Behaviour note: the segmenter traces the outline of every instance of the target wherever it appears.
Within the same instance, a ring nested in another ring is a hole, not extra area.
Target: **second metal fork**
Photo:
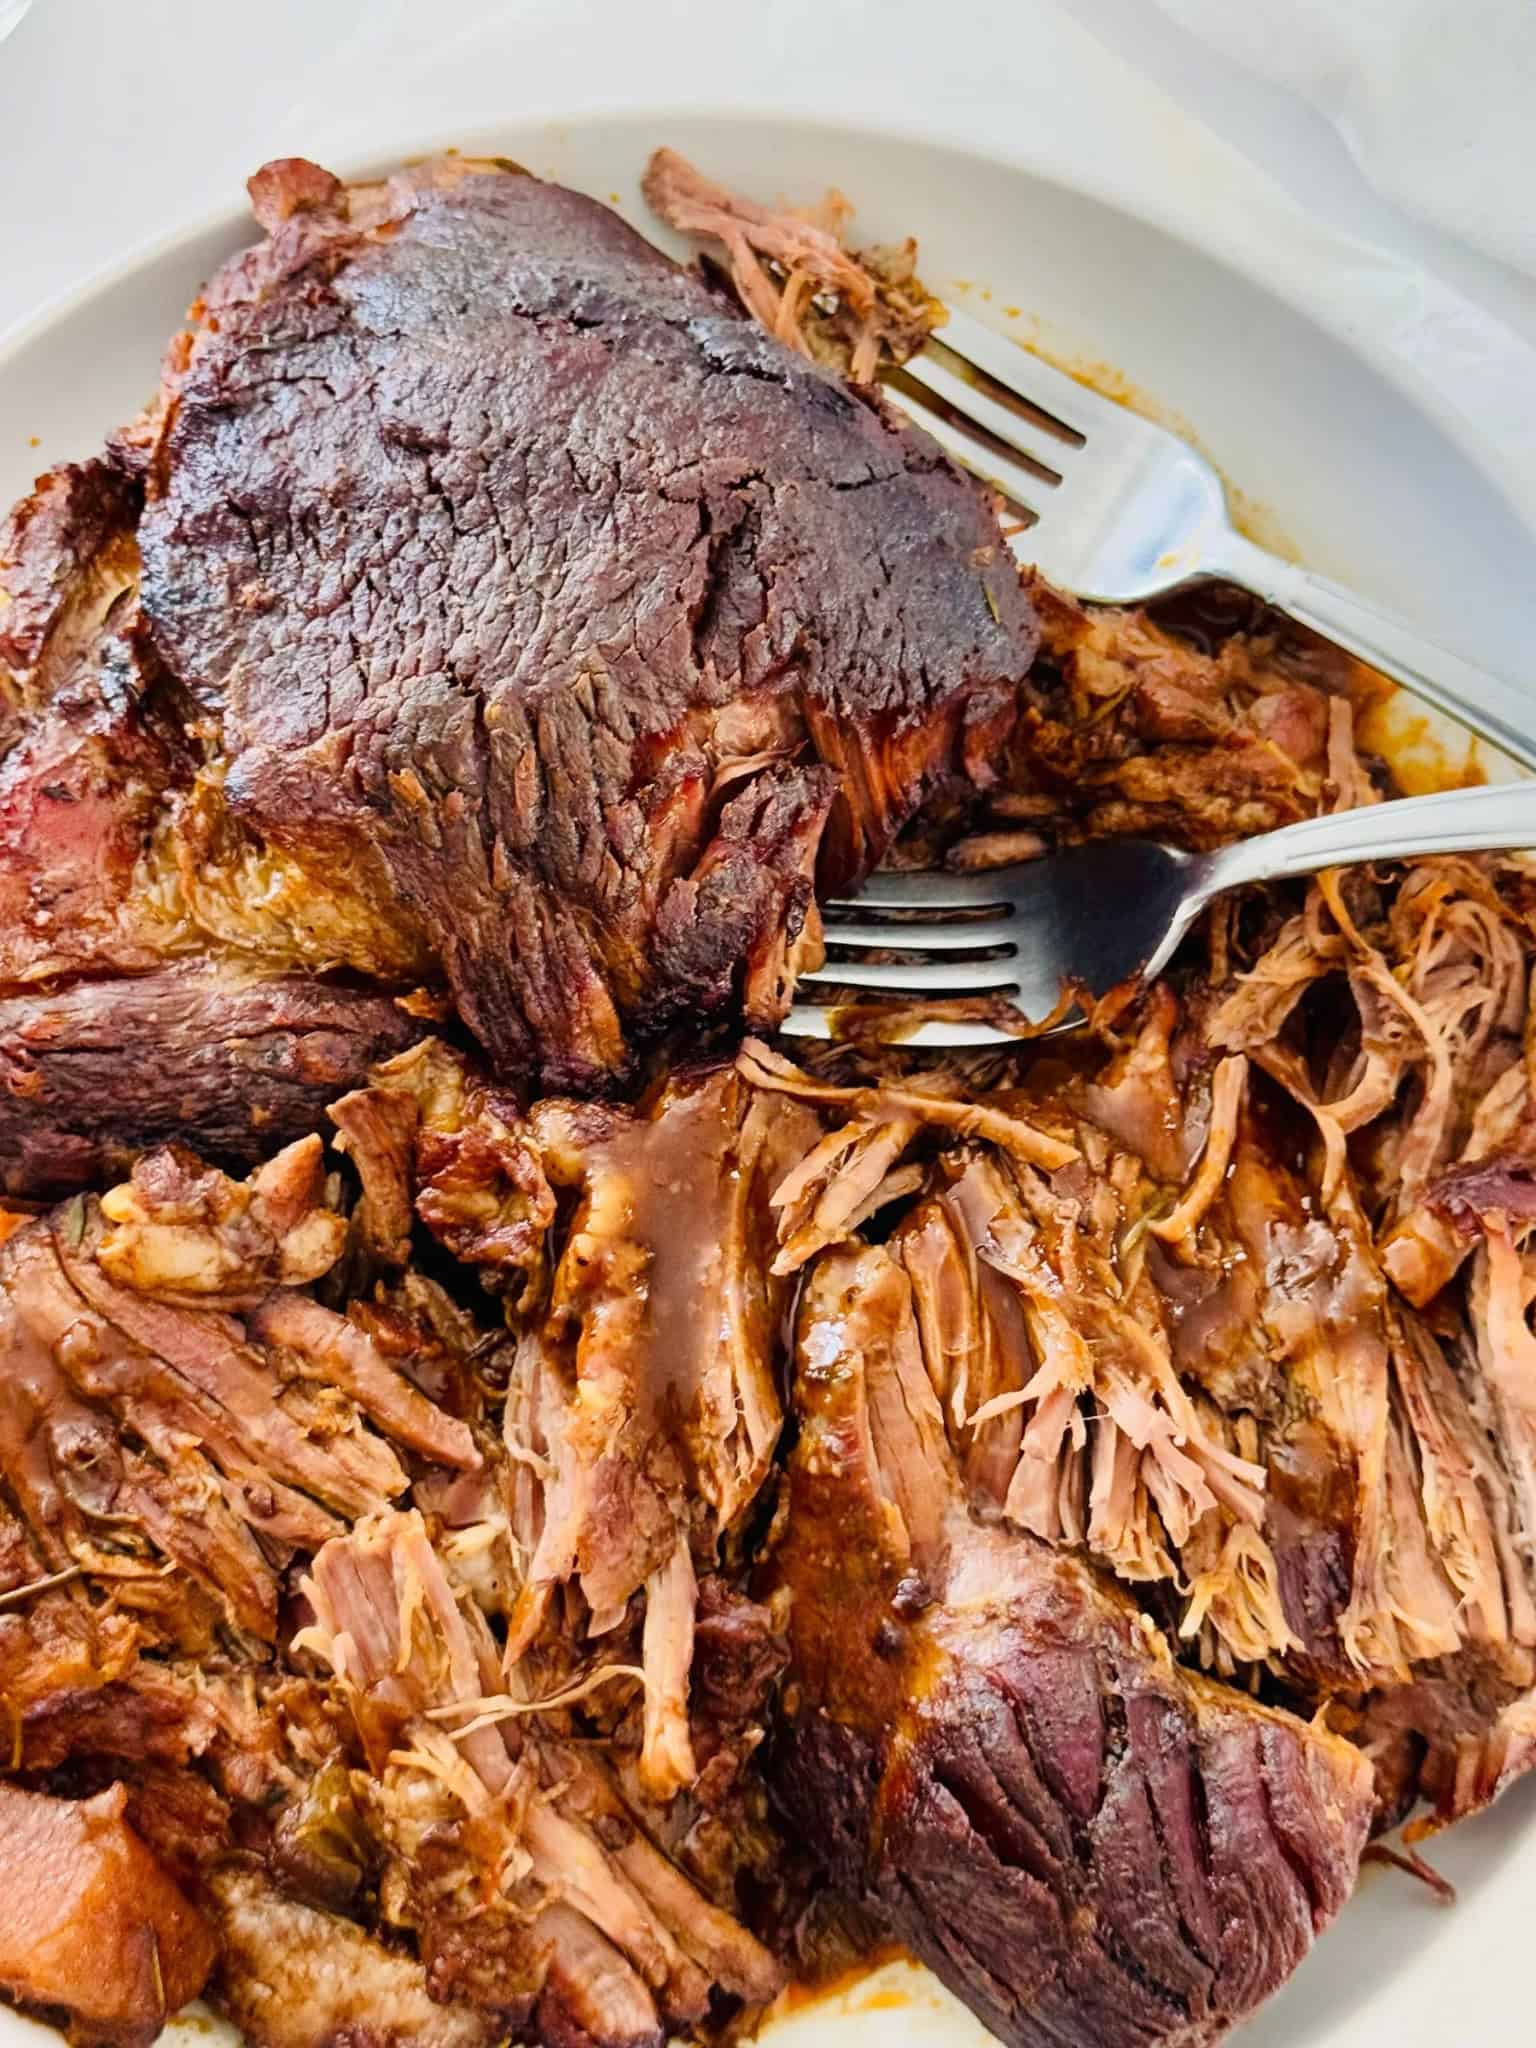
[[[1536,847],[1536,782],[1524,781],[1370,805],[1314,818],[1197,856],[1148,840],[1110,838],[987,873],[892,872],[873,875],[858,896],[826,904],[825,938],[834,957],[818,972],[800,977],[801,998],[779,1029],[793,1036],[839,1036],[838,991],[858,991],[863,1031],[909,1047],[959,1047],[1015,1043],[1018,1032],[966,1013],[913,1018],[913,1007],[951,998],[986,999],[1037,1023],[1058,1008],[1065,985],[1102,995],[1135,975],[1153,976],[1163,968],[1201,910],[1226,889],[1352,863],[1461,852]],[[881,1029],[881,1004],[890,1006],[889,1031]]]
[[[1527,767],[1536,769],[1536,671],[1523,689],[1436,645],[1406,621],[1328,580],[1273,556],[1235,531],[1220,478],[1210,464],[1178,436],[1098,394],[962,312],[952,309],[933,341],[886,380],[886,395],[964,466],[999,488],[1029,526],[1014,543],[1017,554],[1066,591],[1097,603],[1136,604],[1208,578],[1233,582],[1342,647]]]

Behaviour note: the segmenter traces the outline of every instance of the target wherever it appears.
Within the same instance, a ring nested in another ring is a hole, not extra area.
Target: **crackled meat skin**
[[[586,1087],[624,1069],[631,1037],[735,1004],[770,1022],[787,1002],[786,956],[810,912],[814,874],[843,885],[869,867],[930,790],[988,776],[1037,644],[1034,616],[988,503],[931,442],[765,334],[701,278],[678,268],[593,200],[507,169],[442,161],[350,193],[308,164],[271,165],[252,184],[269,241],[228,265],[209,287],[205,328],[173,354],[147,462],[143,602],[159,657],[220,731],[239,818],[291,853],[343,860],[361,842],[382,854],[399,903],[422,918],[465,1019],[503,1069],[536,1062],[554,1085]]]
[[[774,1567],[791,1590],[793,1670],[775,1785],[780,1802],[840,1888],[874,1909],[1013,2048],[1215,2042],[1280,1984],[1350,1893],[1371,1812],[1371,1769],[1350,1745],[1179,1668],[1134,1606],[1074,1556],[971,1522],[944,1448],[943,1419],[922,1368],[906,1278],[882,1249],[829,1253],[813,1272],[800,1316],[796,1399],[802,1433],[791,1461],[788,1534]]]
[[[218,966],[191,965],[117,982],[81,982],[57,992],[0,999],[0,1191],[17,1196],[53,1196],[87,1186],[123,1169],[139,1148],[168,1140],[189,1142],[210,1159],[249,1166],[318,1127],[328,1101],[364,1078],[371,1063],[407,1047],[420,1035],[420,1025],[388,997],[294,975],[256,983]]]
[[[154,1859],[123,1818],[125,1795],[120,1785],[87,1801],[68,1801],[0,1784],[0,1884],[7,1906],[0,1924],[0,1983],[11,1997],[39,2008],[68,2011],[72,2040],[124,2048],[148,2048],[166,2019],[200,1991],[213,1963],[214,1942],[206,1921]]]

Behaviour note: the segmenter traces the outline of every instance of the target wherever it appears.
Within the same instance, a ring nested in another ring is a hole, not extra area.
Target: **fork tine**
[[[975,436],[966,433],[889,383],[881,387],[886,400],[917,426],[926,431],[955,462],[1002,492],[1014,505],[1036,517],[1038,504],[1054,487]]]
[[[963,873],[921,871],[876,873],[868,878],[854,897],[826,899],[825,909],[860,912],[871,909],[924,911],[937,918],[954,911],[994,906],[1007,910],[1010,906],[1010,886],[1018,867]],[[892,943],[902,943],[902,933],[909,943],[917,944],[917,926],[894,927]],[[827,937],[835,936],[829,926]]]
[[[928,1019],[916,1024],[905,1023],[900,1012],[893,1012],[890,1043],[917,1050],[946,1049],[1019,1044],[1019,1036],[982,1022],[959,1019]],[[837,1028],[837,1009],[797,1003],[777,1028],[778,1033],[792,1037],[832,1040],[842,1035]],[[869,1034],[878,1037],[878,1023],[868,1019]]]
[[[1018,413],[988,395],[984,389],[967,381],[936,357],[924,351],[909,360],[904,372],[947,404],[1048,473],[1037,481],[1048,484],[1062,480],[1062,466],[1074,454],[1073,444],[1021,418]]]
[[[1015,341],[991,331],[969,315],[951,306],[947,318],[934,337],[952,352],[975,365],[1028,404],[1047,413],[1085,439],[1095,426],[1122,424],[1126,415],[1120,406],[1085,387]]]
[[[891,998],[940,992],[961,994],[1008,993],[1018,988],[1017,972],[1012,960],[975,961],[947,959],[930,962],[915,961],[877,964],[858,961],[829,962],[817,972],[800,974],[797,985],[802,989],[816,990],[841,986],[860,987]]]
[[[1020,929],[1014,920],[968,920],[949,923],[922,922],[884,923],[878,921],[840,922],[825,921],[823,935],[828,945],[874,947],[906,951],[969,951],[1016,945]]]

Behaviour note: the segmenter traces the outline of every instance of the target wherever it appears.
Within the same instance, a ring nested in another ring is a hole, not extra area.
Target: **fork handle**
[[[1311,819],[1226,847],[1202,862],[1193,893],[1201,904],[1222,891],[1247,883],[1312,874],[1326,868],[1358,862],[1473,851],[1510,851],[1536,848],[1536,783],[1523,781],[1456,790],[1364,806]]]
[[[1210,574],[1229,579],[1339,645],[1529,769],[1536,769],[1536,677],[1527,689],[1487,671],[1436,644],[1403,619],[1319,575],[1286,562],[1236,534],[1224,535],[1203,567]]]

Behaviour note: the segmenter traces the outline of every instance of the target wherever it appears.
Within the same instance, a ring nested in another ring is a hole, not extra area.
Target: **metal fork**
[[[1146,840],[1104,839],[1034,861],[979,873],[880,873],[855,897],[825,904],[827,946],[840,956],[798,982],[802,995],[822,993],[825,1006],[798,1002],[780,1028],[791,1035],[830,1038],[839,1035],[836,989],[859,990],[861,1029],[883,1035],[862,1001],[908,1005],[952,997],[988,997],[1010,1004],[1031,1021],[1049,1017],[1068,982],[1096,996],[1139,974],[1149,979],[1163,969],[1199,912],[1227,889],[1353,863],[1457,852],[1536,848],[1536,782],[1515,782],[1382,803],[1315,818],[1199,856]],[[930,1017],[913,1026],[896,1008],[886,1036],[905,1047],[958,1047],[1016,1043],[1016,1033],[964,1017]],[[872,949],[897,956],[880,962],[855,956]]]
[[[1536,768],[1536,687],[1523,689],[1434,644],[1403,619],[1324,578],[1273,556],[1234,531],[1221,481],[1211,465],[1177,436],[1089,389],[963,312],[952,309],[936,338],[885,382],[887,396],[963,465],[998,488],[1031,524],[1013,543],[1017,554],[1067,591],[1096,602],[1132,605],[1209,578],[1233,582],[1338,644],[1529,768]]]

